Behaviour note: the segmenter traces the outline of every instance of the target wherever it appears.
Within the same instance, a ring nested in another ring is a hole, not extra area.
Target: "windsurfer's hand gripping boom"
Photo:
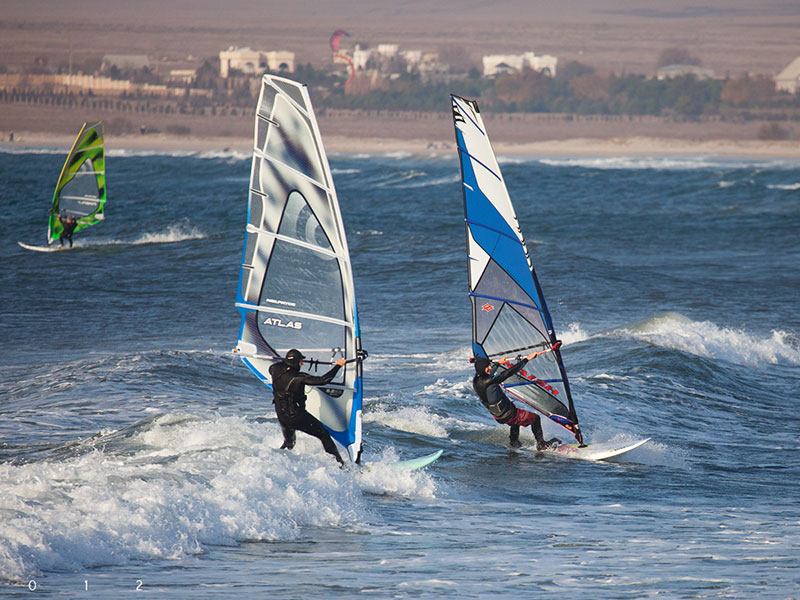
[[[561,345],[561,341],[557,341],[551,347],[541,351],[532,352],[525,357],[525,360],[528,361],[536,357],[558,349]],[[504,356],[498,361],[502,364],[509,363],[508,358]]]

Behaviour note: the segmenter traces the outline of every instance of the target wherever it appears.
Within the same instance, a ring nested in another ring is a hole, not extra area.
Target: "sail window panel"
[[[96,211],[100,203],[97,181],[91,160],[83,163],[75,174],[62,188],[60,194],[59,210],[75,216],[86,216]]]
[[[345,319],[342,276],[337,259],[305,247],[276,239],[261,291],[260,305],[265,306],[284,307],[289,310],[324,316],[341,320]]]
[[[487,354],[491,356],[499,356],[512,352],[520,352],[520,349],[525,349],[546,341],[540,332],[509,304],[504,304],[499,310],[499,314],[496,318],[493,326],[483,341],[482,344]]]
[[[475,289],[475,293],[490,296],[503,298],[512,301],[529,305],[536,306],[535,300],[520,287],[515,280],[510,277],[500,266],[495,260],[490,260],[487,265]],[[529,270],[526,277],[530,278]]]
[[[325,190],[307,181],[299,181],[296,189],[302,193],[328,241],[329,246],[333,251],[344,253],[344,233],[337,218],[335,206],[336,202]]]
[[[280,235],[295,239],[318,247],[328,251],[333,252],[331,244],[316,215],[300,192],[294,191],[289,196],[286,203],[278,232]]]
[[[275,99],[272,119],[280,123],[281,127],[270,127],[266,142],[265,153],[276,160],[318,182],[325,182],[324,171],[320,162],[320,153],[308,120],[293,106],[284,98],[280,96]]]
[[[538,384],[534,383],[526,385],[514,385],[512,384],[525,382],[526,380],[517,376],[512,376],[505,384],[506,390],[512,395],[547,415],[554,414],[559,415],[565,418],[569,418],[569,411],[567,407],[555,397]],[[566,394],[561,392],[558,394],[566,400]]]
[[[490,253],[499,266],[523,289],[530,299],[528,303],[540,307],[541,303],[524,247],[513,240],[501,235],[496,241],[495,249]]]
[[[513,307],[524,316],[544,337],[548,337],[547,330],[541,314],[534,300],[493,260],[490,260],[486,267],[480,280],[474,291],[478,295],[499,298],[535,307],[529,308],[517,304]],[[495,305],[499,306],[499,301],[488,300],[487,304],[491,306]],[[529,271],[527,278],[530,279]],[[534,284],[529,283],[529,287]],[[481,298],[476,298],[477,302]]]
[[[306,358],[305,372],[312,368],[312,362],[316,360],[329,363],[344,356],[346,341],[345,327],[341,325],[309,318],[292,317],[285,314],[259,310],[257,314],[259,333],[270,347],[280,356],[285,356],[289,349],[299,349]],[[333,383],[343,383],[345,370],[341,369]],[[315,374],[324,374],[331,366],[320,366]]]

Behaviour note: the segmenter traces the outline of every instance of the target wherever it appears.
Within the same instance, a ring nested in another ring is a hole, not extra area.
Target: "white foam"
[[[252,160],[252,152],[248,151],[236,151],[223,149],[217,150],[150,150],[128,149],[107,149],[106,155],[110,157],[146,157],[161,156],[175,158],[181,158],[190,157],[210,160],[223,159],[229,162],[235,162],[248,161]]]
[[[130,241],[116,239],[100,238],[82,239],[74,242],[74,247],[79,248],[85,248],[109,246],[140,245],[153,244],[172,243],[198,239],[203,239],[208,236],[196,227],[188,225],[184,223],[178,223],[169,226],[165,229],[161,231],[144,233],[137,239]]]
[[[183,224],[173,224],[164,231],[151,233],[146,233],[136,240],[132,242],[133,245],[167,243],[171,243],[196,239],[202,239],[207,236],[197,228]]]
[[[580,324],[576,323],[570,323],[566,331],[559,332],[559,338],[564,346],[568,346],[570,344],[575,344],[589,339],[590,337],[582,328]]]
[[[769,189],[775,189],[780,190],[793,191],[800,190],[800,182],[792,184],[768,184],[767,187]]]
[[[255,423],[236,417],[171,414],[156,419],[125,440],[113,435],[92,438],[95,450],[71,459],[16,465],[0,465],[0,580],[23,581],[43,571],[74,570],[88,567],[154,559],[175,558],[203,552],[204,546],[232,544],[247,540],[288,540],[302,538],[306,528],[362,526],[367,514],[363,492],[432,498],[436,485],[426,473],[402,473],[381,465],[365,473],[338,469],[316,439],[299,434],[294,452],[276,450],[283,438],[277,423]]]
[[[397,430],[438,438],[448,438],[448,428],[464,425],[458,420],[446,417],[439,416],[427,407],[411,406],[396,408],[386,407],[379,404],[363,414],[363,423],[380,423]]]
[[[624,334],[657,345],[678,350],[705,357],[726,360],[737,364],[757,365],[766,363],[800,365],[800,343],[795,335],[781,330],[773,330],[769,336],[754,335],[739,329],[719,326],[709,321],[694,321],[676,313],[662,313],[620,331]]]
[[[793,169],[798,167],[798,159],[771,159],[725,158],[703,155],[697,156],[685,156],[663,157],[656,156],[602,157],[559,157],[538,159],[542,164],[559,167],[578,167],[596,169],[647,170],[647,169],[670,170],[730,169],[755,167],[781,169]]]

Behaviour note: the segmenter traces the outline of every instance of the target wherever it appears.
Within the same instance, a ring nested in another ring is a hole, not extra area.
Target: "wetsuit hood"
[[[296,368],[300,366],[300,362],[306,358],[300,351],[295,349],[292,349],[287,352],[285,359],[285,362],[291,365]]]
[[[479,357],[474,360],[474,365],[476,372],[480,375],[485,375],[486,366],[487,367],[491,365],[491,361],[487,358]]]

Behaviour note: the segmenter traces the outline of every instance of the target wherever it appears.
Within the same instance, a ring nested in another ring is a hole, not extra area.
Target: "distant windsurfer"
[[[65,237],[69,242],[69,247],[73,247],[72,236],[77,226],[77,220],[75,216],[69,215],[65,215],[63,212],[59,214],[59,220],[63,229],[59,239],[61,246],[63,246]]]
[[[521,446],[519,439],[520,427],[530,425],[535,438],[538,451],[550,446],[560,444],[560,440],[554,439],[548,441],[544,440],[540,417],[535,413],[521,409],[508,399],[501,387],[501,383],[520,371],[529,360],[540,352],[533,352],[497,376],[493,376],[494,368],[491,361],[487,358],[479,357],[474,359],[476,374],[473,380],[473,387],[481,402],[490,412],[498,423],[510,425],[510,445],[515,448]],[[500,362],[505,364],[508,360],[503,357]]]
[[[334,456],[339,463],[343,465],[343,461],[334,442],[322,423],[307,411],[305,407],[306,398],[305,393],[305,385],[323,385],[332,381],[341,367],[346,364],[345,358],[337,360],[328,372],[320,376],[315,376],[299,371],[305,358],[300,351],[293,349],[286,354],[285,359],[272,365],[269,370],[272,380],[274,402],[278,419],[283,431],[284,442],[281,448],[290,450],[295,446],[296,431],[302,431],[320,440],[326,452]]]

